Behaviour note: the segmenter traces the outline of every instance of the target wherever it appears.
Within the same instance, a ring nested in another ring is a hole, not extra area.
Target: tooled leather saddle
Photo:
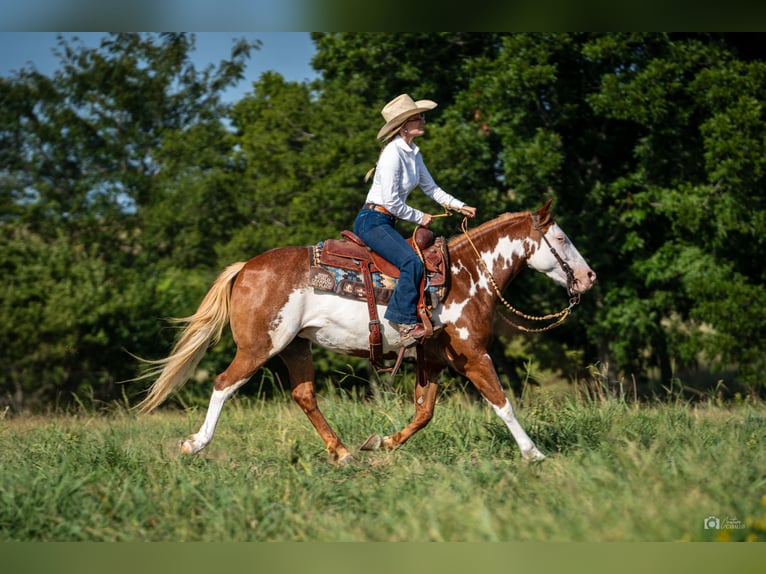
[[[310,248],[310,268],[309,283],[316,289],[333,292],[339,295],[367,301],[370,321],[369,325],[370,359],[378,367],[383,358],[380,324],[377,313],[377,304],[387,305],[399,275],[399,269],[394,265],[376,253],[351,231],[345,230],[341,232],[342,239],[330,239]],[[419,253],[424,263],[425,273],[420,288],[418,315],[427,331],[424,340],[434,332],[430,320],[430,310],[439,304],[449,289],[449,255],[444,237],[436,238],[431,230],[418,226],[413,238],[406,239],[411,247]]]

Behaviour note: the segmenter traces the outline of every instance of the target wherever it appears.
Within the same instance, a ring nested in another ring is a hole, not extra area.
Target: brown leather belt
[[[363,205],[363,209],[368,209],[377,211],[383,213],[387,215],[393,216],[393,214],[388,210],[384,207],[380,205],[372,203],[366,203]]]

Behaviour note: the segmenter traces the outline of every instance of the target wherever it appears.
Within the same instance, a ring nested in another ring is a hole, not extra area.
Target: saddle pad
[[[344,297],[362,300],[366,299],[365,287],[361,271],[324,263],[319,260],[324,258],[322,252],[326,242],[321,242],[310,248],[310,267],[309,284],[317,290],[331,292]],[[371,276],[376,303],[383,305],[387,305],[398,282],[397,278],[385,274],[379,271],[372,271]],[[444,284],[431,284],[432,277],[427,273],[426,278],[426,289],[432,306],[436,306],[445,294]]]

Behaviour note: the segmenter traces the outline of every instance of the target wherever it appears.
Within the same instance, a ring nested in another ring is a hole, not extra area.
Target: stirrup
[[[425,328],[419,323],[413,324],[399,324],[400,345],[404,348],[408,348],[416,345],[425,334]]]

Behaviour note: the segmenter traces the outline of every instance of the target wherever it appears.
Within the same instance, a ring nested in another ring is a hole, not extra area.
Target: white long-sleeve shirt
[[[383,150],[378,161],[373,182],[367,196],[366,201],[383,206],[398,219],[420,224],[424,216],[423,212],[407,205],[406,201],[412,191],[418,186],[428,196],[441,205],[458,209],[464,206],[464,203],[443,190],[436,184],[426,167],[418,146],[413,143],[411,147],[398,135]]]

